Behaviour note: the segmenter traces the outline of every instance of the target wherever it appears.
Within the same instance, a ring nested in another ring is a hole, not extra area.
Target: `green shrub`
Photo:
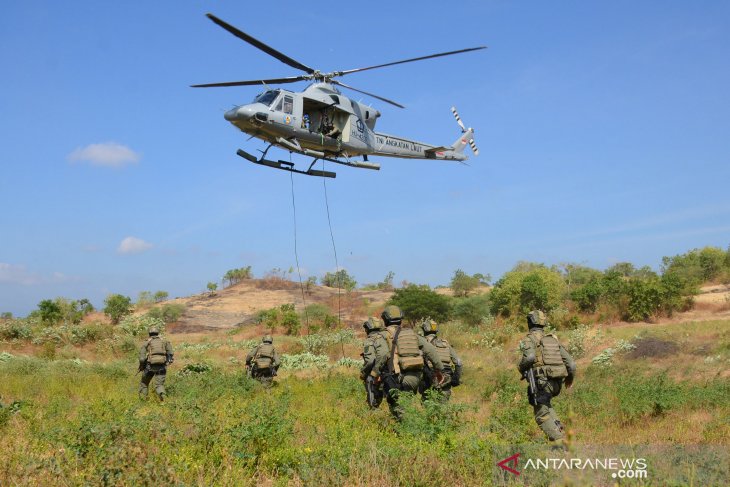
[[[177,303],[165,303],[167,304],[150,309],[147,313],[148,316],[161,320],[166,324],[173,323],[179,320],[185,310],[185,306]]]
[[[337,317],[332,314],[330,308],[322,304],[316,303],[307,306],[301,315],[300,320],[308,320],[310,330],[327,329],[332,329],[337,325],[338,321]]]
[[[353,276],[349,275],[345,269],[341,269],[334,273],[328,272],[322,277],[321,281],[322,285],[330,287],[346,289],[348,292],[353,290],[357,284]]]
[[[439,294],[431,290],[430,286],[411,284],[402,288],[396,289],[394,293],[388,302],[389,305],[395,305],[401,308],[406,319],[412,323],[416,323],[424,319],[429,317],[439,322],[447,321],[450,311],[450,298]]]
[[[475,409],[463,404],[442,401],[441,392],[434,390],[427,390],[423,402],[419,397],[409,393],[400,392],[399,403],[403,408],[402,420],[396,426],[399,433],[417,437],[424,437],[430,441],[448,435],[453,435],[463,422],[463,413],[468,409]]]
[[[323,369],[329,367],[329,357],[325,355],[317,355],[308,352],[293,355],[287,354],[281,354],[281,368],[284,370],[301,370],[311,368],[316,368]]]
[[[680,404],[683,399],[681,388],[667,377],[665,372],[658,376],[648,378],[637,375],[619,378],[616,388],[616,396],[619,406],[620,417],[623,422],[633,422],[648,416],[659,416]]]
[[[105,306],[103,310],[104,314],[108,316],[115,325],[119,323],[124,317],[132,312],[132,305],[131,298],[118,294],[110,294],[104,301]]]
[[[310,334],[299,338],[298,340],[304,351],[316,355],[322,354],[330,347],[334,345],[340,345],[353,342],[355,338],[354,331],[348,328],[331,333],[319,334]]]
[[[490,309],[490,304],[489,295],[485,294],[477,295],[459,299],[454,299],[451,313],[452,317],[471,327],[475,327],[488,322],[492,320],[492,315]]]
[[[162,334],[165,328],[165,322],[158,318],[147,315],[128,315],[119,324],[119,328],[126,334],[134,337],[145,336],[147,335],[150,328],[157,327]]]
[[[561,304],[567,288],[562,275],[556,270],[548,268],[542,264],[520,263],[511,271],[505,274],[495,285],[490,294],[492,312],[496,315],[507,317],[525,314],[534,309],[538,309],[549,312]]]
[[[228,281],[229,286],[236,284],[244,280],[253,278],[253,274],[250,266],[246,266],[241,268],[228,270],[222,278],[223,282]]]
[[[62,317],[63,317],[62,312],[60,305],[56,302],[52,300],[47,299],[41,301],[38,305],[39,315],[42,322],[47,325],[53,325],[61,321]]]
[[[294,304],[284,304],[277,308],[273,308],[266,310],[259,311],[256,317],[257,323],[264,325],[272,331],[279,327],[283,327],[287,335],[297,335],[301,327],[301,321],[299,316],[295,310]]]
[[[4,321],[0,323],[0,340],[20,340],[24,341],[31,340],[33,336],[33,330],[31,324],[26,320],[15,319],[15,320]]]
[[[589,328],[585,325],[581,325],[567,333],[567,337],[568,339],[566,348],[573,358],[576,359],[582,358],[585,354],[585,341]]]
[[[600,277],[593,277],[591,280],[571,292],[571,297],[581,311],[587,313],[593,313],[597,311],[600,301],[604,294],[604,288]]]
[[[192,363],[184,366],[178,373],[181,375],[199,374],[203,373],[207,373],[213,370],[213,368],[210,364],[204,363]]]

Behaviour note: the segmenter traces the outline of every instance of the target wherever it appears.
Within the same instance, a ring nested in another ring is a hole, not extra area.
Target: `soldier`
[[[266,385],[270,385],[273,379],[273,377],[277,375],[277,371],[280,364],[280,358],[273,345],[273,339],[269,334],[262,338],[262,343],[253,348],[246,357],[246,366],[249,371],[249,375]]]
[[[362,324],[368,336],[363,344],[364,350],[362,354],[363,360],[363,366],[360,373],[360,379],[364,381],[367,396],[366,397],[367,402],[371,409],[379,408],[383,398],[383,387],[381,379],[380,368],[387,361],[389,348],[387,341],[383,334],[384,327],[383,322],[380,318],[374,317],[370,317]],[[380,363],[380,367],[375,365]]]
[[[424,357],[434,365],[434,376],[436,384],[440,384],[443,378],[442,374],[443,366],[435,348],[422,337],[416,334],[412,327],[402,326],[403,315],[401,309],[392,305],[386,307],[381,315],[387,327],[386,332],[386,337],[389,347],[387,359],[380,369],[383,376],[384,390],[391,412],[397,420],[401,419],[403,411],[398,402],[400,392],[406,392],[417,393],[422,378],[424,365]]]
[[[155,383],[155,389],[160,401],[164,401],[165,397],[165,389],[164,385],[166,377],[166,369],[167,365],[172,364],[174,360],[172,347],[169,341],[159,336],[159,329],[155,327],[151,327],[148,332],[150,338],[141,346],[139,354],[139,371],[144,371],[140,381],[139,392],[140,399],[147,399],[148,393],[148,386],[154,376]]]
[[[422,395],[431,387],[440,391],[445,401],[449,400],[452,387],[460,386],[462,367],[462,363],[460,359],[453,348],[446,339],[438,337],[438,325],[434,320],[428,319],[422,323],[422,330],[427,341],[434,346],[438,354],[444,369],[443,375],[443,379],[440,386],[434,386],[433,367],[427,363],[424,372],[424,378],[419,389]]]
[[[551,404],[551,399],[560,393],[563,381],[567,388],[571,388],[576,372],[576,365],[574,360],[561,344],[553,333],[545,334],[543,328],[546,323],[545,314],[541,311],[532,311],[526,316],[529,330],[526,338],[519,343],[522,357],[518,367],[523,377],[528,379],[528,394],[529,402],[533,407],[536,422],[547,436],[551,443],[561,444],[564,437],[564,429]]]

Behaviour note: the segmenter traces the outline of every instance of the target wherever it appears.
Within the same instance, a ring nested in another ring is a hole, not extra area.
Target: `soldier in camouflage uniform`
[[[280,358],[273,345],[273,339],[269,334],[263,337],[262,342],[251,350],[247,356],[245,363],[251,377],[255,378],[265,385],[270,385],[273,380],[273,377],[277,375],[277,371],[280,364]]]
[[[366,399],[369,406],[373,409],[380,407],[383,397],[383,386],[380,373],[380,367],[376,367],[376,363],[383,365],[387,360],[389,348],[386,338],[383,336],[384,330],[384,325],[382,319],[375,317],[370,317],[362,324],[368,336],[363,344],[364,348],[362,355],[363,359],[363,366],[360,372],[360,379],[364,381],[366,392]]]
[[[435,347],[444,369],[443,374],[443,379],[440,385],[434,385],[433,364],[427,363],[424,372],[424,377],[419,389],[422,395],[430,388],[440,391],[444,400],[448,401],[450,397],[452,388],[461,384],[462,363],[460,359],[453,348],[446,339],[438,337],[438,324],[433,320],[427,319],[421,325],[426,340]]]
[[[439,385],[443,379],[443,366],[436,350],[425,338],[416,334],[412,327],[402,326],[403,314],[399,307],[390,305],[386,307],[381,315],[387,327],[385,337],[389,347],[387,359],[382,365],[376,361],[376,365],[379,365],[383,378],[384,390],[391,412],[397,420],[401,419],[403,410],[398,403],[398,397],[401,392],[417,393],[423,375],[424,358],[434,364],[434,382]]]
[[[529,402],[533,407],[536,422],[547,436],[551,443],[561,443],[564,436],[564,430],[551,404],[551,399],[559,394],[563,383],[570,389],[576,374],[576,364],[572,357],[559,342],[555,334],[545,334],[543,328],[546,323],[545,314],[541,311],[533,311],[528,314],[527,319],[529,331],[527,337],[520,342],[520,348],[522,355],[519,365],[519,370],[523,377],[529,379],[529,373],[533,374],[536,387],[535,392],[528,384],[528,394]]]
[[[169,341],[159,336],[159,329],[155,327],[149,329],[149,338],[141,347],[139,353],[139,371],[144,371],[140,381],[139,390],[139,395],[141,399],[147,399],[148,395],[148,385],[154,377],[155,385],[155,390],[161,402],[165,400],[165,389],[166,369],[167,365],[172,364],[174,360],[172,347]]]

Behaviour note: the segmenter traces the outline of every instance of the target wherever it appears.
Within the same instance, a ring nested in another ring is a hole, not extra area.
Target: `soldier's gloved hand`
[[[434,377],[435,385],[439,385],[443,384],[444,380],[444,376],[442,372],[438,370],[434,370],[433,375],[434,373]]]
[[[363,381],[365,380],[367,376],[364,372],[365,371],[361,371],[359,375],[360,380]]]
[[[565,379],[565,385],[567,389],[571,389],[573,385],[574,377],[572,376],[570,376]]]
[[[379,385],[382,381],[382,380],[381,376],[378,376],[374,378],[374,383],[375,385]]]

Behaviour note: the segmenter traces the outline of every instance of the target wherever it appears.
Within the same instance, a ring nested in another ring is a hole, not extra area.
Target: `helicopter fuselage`
[[[420,159],[439,159],[464,161],[467,157],[453,146],[448,147],[436,146],[400,137],[374,132],[375,124],[381,113],[375,109],[342,95],[332,84],[321,82],[312,84],[302,92],[294,92],[278,88],[265,91],[257,96],[251,104],[238,106],[225,113],[225,119],[242,131],[248,134],[289,151],[316,157],[348,158],[362,156],[367,160],[368,155]],[[462,141],[466,144],[473,131],[462,135]]]

